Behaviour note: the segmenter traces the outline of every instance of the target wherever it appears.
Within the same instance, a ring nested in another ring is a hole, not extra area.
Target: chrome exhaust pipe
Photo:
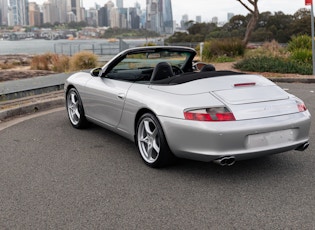
[[[305,151],[309,146],[309,142],[305,142],[305,143],[297,147],[295,150],[300,151]]]
[[[231,157],[223,157],[216,160],[214,160],[214,163],[218,164],[222,166],[233,166],[231,165],[235,164],[235,157],[229,156]]]

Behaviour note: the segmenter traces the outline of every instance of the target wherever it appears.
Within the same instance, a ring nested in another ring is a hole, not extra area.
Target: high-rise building
[[[146,28],[149,30],[164,34],[169,34],[173,33],[173,20],[172,9],[171,0],[147,0],[146,21]]]
[[[196,16],[196,23],[201,23],[202,19],[201,20],[201,16]]]
[[[123,0],[116,0],[116,4],[117,8],[123,8]]]
[[[67,5],[68,11],[68,22],[72,21],[76,21],[78,22],[84,20],[84,15],[82,15],[81,5],[81,1],[79,0],[67,0],[68,7]]]
[[[230,19],[234,17],[234,13],[228,13],[227,16],[228,23],[230,20]]]
[[[109,26],[109,22],[108,11],[106,4],[105,6],[100,8],[98,11],[98,26],[103,27],[107,27]]]
[[[43,22],[45,23],[49,23],[53,24],[57,22],[61,22],[59,20],[58,7],[57,5],[50,1],[43,3]]]
[[[0,0],[0,26],[3,25],[8,25],[8,0]]]
[[[12,21],[8,23],[10,26],[21,25],[21,26],[28,25],[28,0],[9,0],[10,6],[11,12],[10,10]]]
[[[41,14],[40,9],[37,3],[33,2],[30,2],[29,5],[29,25],[32,26],[37,26],[41,25]]]

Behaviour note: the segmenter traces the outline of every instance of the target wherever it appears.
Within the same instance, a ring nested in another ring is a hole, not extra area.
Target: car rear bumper
[[[307,112],[264,118],[250,120],[223,122],[209,122],[191,121],[166,117],[158,117],[161,123],[170,148],[177,157],[197,160],[202,161],[212,161],[226,156],[233,157],[237,160],[241,160],[259,157],[266,155],[279,153],[296,149],[309,140],[310,120],[310,115],[308,111]]]

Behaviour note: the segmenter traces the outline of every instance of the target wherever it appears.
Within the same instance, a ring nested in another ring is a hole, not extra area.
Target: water
[[[79,51],[86,50],[90,50],[99,55],[109,55],[111,56],[117,54],[119,51],[119,41],[113,42],[103,39],[79,40],[45,40],[35,39],[33,40],[22,40],[14,41],[0,40],[0,55],[9,54],[41,54],[49,52],[58,53],[62,53],[67,55],[71,55]],[[153,42],[160,45],[159,40],[148,41],[145,39],[131,39],[129,40],[124,40],[125,43],[128,44],[125,48],[132,47],[141,46],[148,42]]]

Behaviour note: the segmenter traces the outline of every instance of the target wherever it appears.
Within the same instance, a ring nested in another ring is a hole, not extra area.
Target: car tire
[[[145,163],[147,165],[154,168],[160,168],[171,164],[174,162],[175,158],[168,145],[163,131],[161,126],[158,120],[154,115],[150,113],[145,113],[147,114],[142,115],[137,124],[136,133],[136,143],[141,157]]]
[[[82,101],[78,92],[75,88],[72,88],[67,92],[66,97],[66,104],[67,112],[70,122],[73,127],[78,129],[85,128],[87,124],[87,121],[85,115],[83,106]]]

